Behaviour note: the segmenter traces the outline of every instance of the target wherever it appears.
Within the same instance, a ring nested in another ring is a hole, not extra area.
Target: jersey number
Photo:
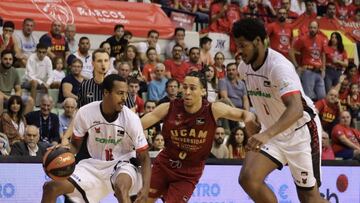
[[[112,149],[105,149],[105,151],[106,161],[110,161],[114,159],[113,158]]]

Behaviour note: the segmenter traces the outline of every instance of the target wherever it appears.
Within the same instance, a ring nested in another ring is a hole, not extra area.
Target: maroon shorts
[[[197,164],[190,164],[192,165],[185,164],[178,160],[174,161],[164,157],[158,156],[154,162],[152,169],[150,189],[149,196],[151,198],[158,198],[162,196],[166,203],[176,203],[187,202],[190,198],[203,172],[204,166],[203,162],[197,162]]]

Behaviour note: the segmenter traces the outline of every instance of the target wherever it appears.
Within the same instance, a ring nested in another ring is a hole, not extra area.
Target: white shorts
[[[98,160],[90,158],[80,161],[76,166],[74,173],[70,176],[69,180],[76,188],[73,193],[67,194],[68,197],[73,201],[77,203],[98,203],[102,199],[114,191],[112,185],[115,185],[115,181],[117,176],[124,173],[129,175],[132,181],[132,185],[130,189],[130,195],[135,195],[142,187],[142,176],[138,168],[133,165],[127,161],[119,162],[118,160],[108,161]]]
[[[320,188],[321,180],[321,173],[320,169],[321,165],[321,141],[322,127],[318,115],[315,118],[303,126],[297,129],[292,133],[288,135],[280,135],[273,138],[261,148],[261,153],[266,156],[278,165],[280,170],[285,164],[288,164],[290,170],[296,186],[300,189],[310,189],[315,186],[316,182]]]

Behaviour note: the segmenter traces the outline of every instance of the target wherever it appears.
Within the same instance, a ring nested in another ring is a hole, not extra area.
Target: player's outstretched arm
[[[138,192],[137,197],[135,201],[135,203],[141,203],[146,202],[148,195],[150,186],[151,168],[151,162],[150,157],[148,151],[148,149],[144,150],[141,150],[143,151],[137,153],[137,156],[140,162],[141,168],[141,172],[143,181],[143,185],[142,189]]]
[[[157,107],[151,112],[146,114],[141,118],[141,122],[144,129],[144,130],[150,127],[156,123],[162,120],[167,114],[169,109],[170,103],[164,103],[162,104],[161,104]]]

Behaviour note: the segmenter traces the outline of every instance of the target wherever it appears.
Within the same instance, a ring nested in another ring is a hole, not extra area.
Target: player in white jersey
[[[145,202],[149,191],[150,173],[150,160],[148,152],[148,146],[139,117],[124,105],[128,91],[128,86],[125,79],[117,75],[113,74],[108,76],[104,79],[103,87],[104,96],[102,101],[94,102],[81,107],[75,117],[74,128],[70,148],[73,153],[77,153],[87,132],[88,138],[87,147],[91,158],[82,160],[77,164],[74,172],[68,180],[60,181],[52,181],[45,183],[44,188],[42,203],[55,203],[57,196],[65,194],[73,201],[77,203],[84,202],[97,203],[111,192],[114,191],[115,195],[119,202],[126,203],[131,203],[130,195],[137,195],[136,202]],[[134,161],[136,157],[139,161],[139,167]]]
[[[300,80],[293,65],[283,55],[265,46],[265,40],[267,36],[263,23],[256,19],[245,18],[234,24],[233,32],[243,61],[239,66],[239,72],[244,78],[249,96],[262,127],[260,133],[251,136],[246,147],[248,151],[239,178],[240,185],[255,202],[264,202],[268,203],[277,202],[276,196],[264,182],[266,176],[276,169],[288,164],[291,171],[300,201],[310,203],[323,202],[318,189],[320,185],[320,147],[321,126],[319,118],[310,99],[304,94]]]

